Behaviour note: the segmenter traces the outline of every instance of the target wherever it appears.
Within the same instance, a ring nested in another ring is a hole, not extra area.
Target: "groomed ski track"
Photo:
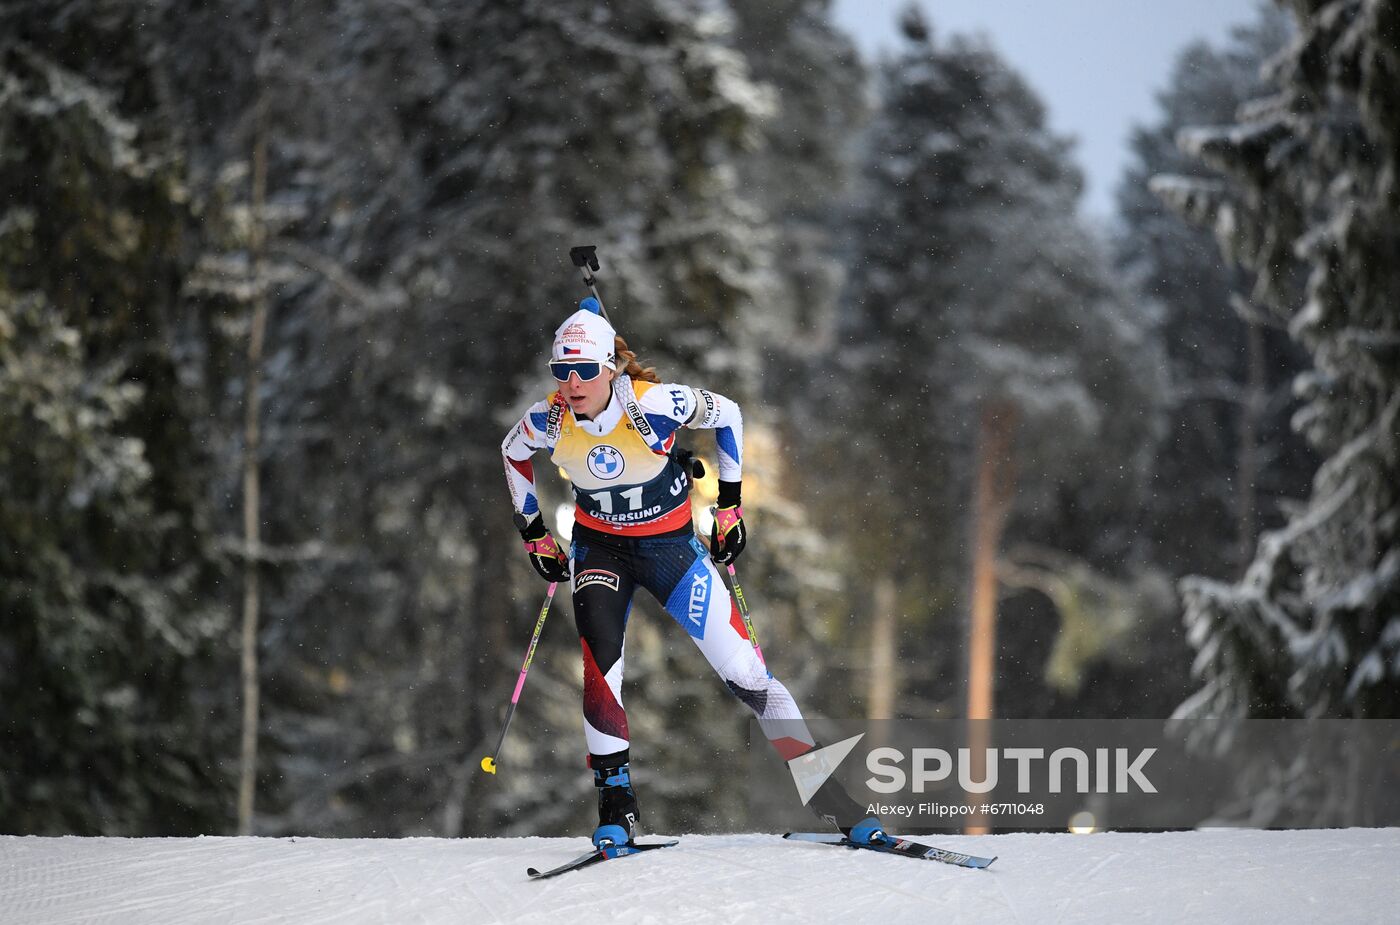
[[[9,925],[112,922],[121,923],[548,923],[566,925],[587,922],[839,922],[1202,923],[1357,923],[1400,921],[1400,829],[1311,831],[1217,830],[1154,834],[927,836],[920,840],[966,853],[1000,856],[994,868],[983,871],[812,844],[787,843],[775,835],[683,836],[680,846],[603,864],[546,881],[530,882],[525,868],[560,863],[588,847],[584,838],[414,839],[355,840],[242,838],[145,839],[0,837],[0,921]]]

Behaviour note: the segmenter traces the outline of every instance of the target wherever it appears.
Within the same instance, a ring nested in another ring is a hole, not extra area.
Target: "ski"
[[[574,870],[580,869],[602,861],[631,856],[645,851],[673,846],[679,843],[677,839],[663,842],[634,843],[597,849],[555,868],[542,872],[533,867],[526,869],[530,879],[544,879]]]
[[[900,855],[917,859],[931,860],[971,869],[986,869],[997,859],[964,854],[888,835],[883,842],[868,844],[855,843],[840,834],[790,832],[784,835],[784,839],[874,851],[882,853]]]

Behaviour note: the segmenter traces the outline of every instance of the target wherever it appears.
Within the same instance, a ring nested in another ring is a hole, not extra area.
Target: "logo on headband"
[[[581,324],[575,323],[564,329],[559,335],[559,339],[561,343],[593,342],[593,338],[587,328]]]
[[[562,347],[562,354],[565,356],[573,356],[580,355],[584,352],[578,348]]]

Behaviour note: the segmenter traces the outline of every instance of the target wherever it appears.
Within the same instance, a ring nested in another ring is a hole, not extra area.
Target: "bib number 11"
[[[615,492],[628,502],[628,510],[637,511],[642,508],[643,492],[643,486],[636,486],[632,488],[617,492]],[[614,513],[613,492],[609,490],[605,490],[588,495],[597,503],[600,512],[607,514]]]

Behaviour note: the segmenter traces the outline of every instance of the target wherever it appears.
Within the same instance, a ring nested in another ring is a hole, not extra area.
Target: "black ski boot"
[[[592,837],[593,844],[600,848],[610,845],[616,846],[631,843],[635,834],[639,813],[637,800],[631,784],[629,763],[624,760],[619,763],[615,760],[602,762],[594,758],[594,782],[599,791],[599,824]]]
[[[851,797],[834,777],[828,777],[812,796],[808,805],[817,815],[836,827],[851,841],[860,844],[878,843],[888,838],[884,831],[882,822],[878,816],[871,814]]]

